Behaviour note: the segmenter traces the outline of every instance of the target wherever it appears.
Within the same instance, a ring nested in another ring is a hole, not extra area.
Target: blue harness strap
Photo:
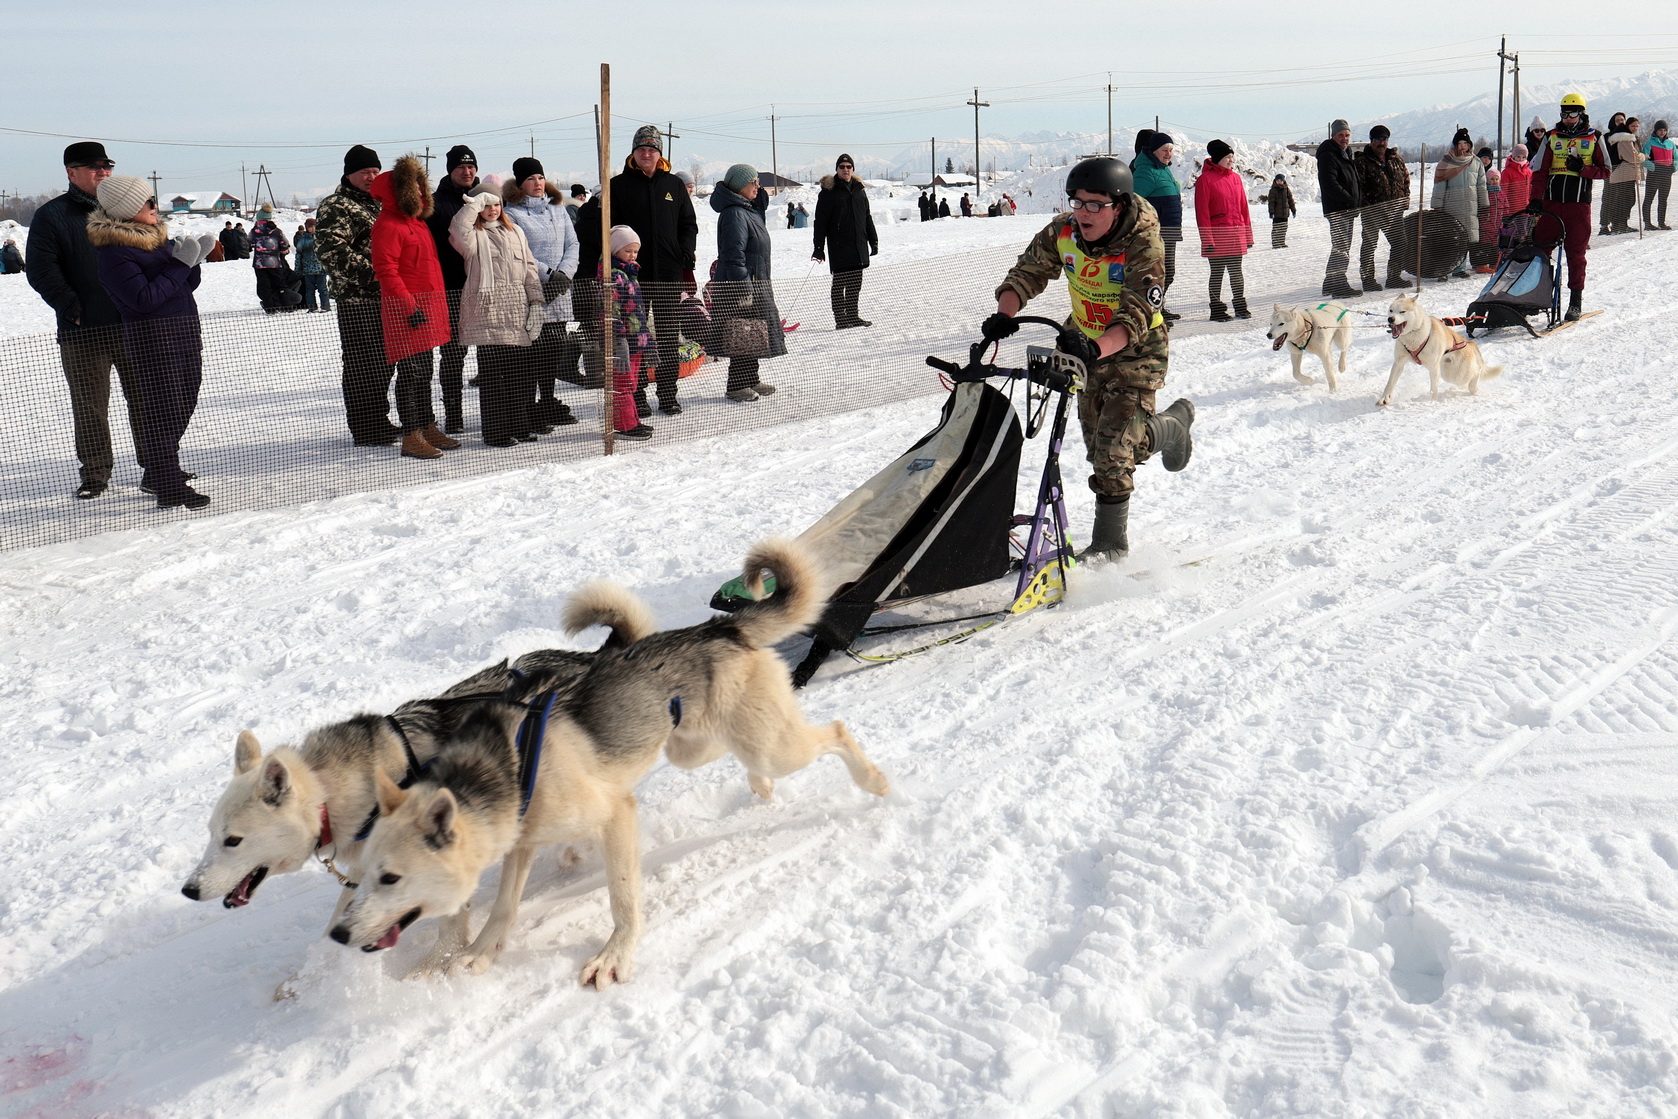
[[[525,814],[533,796],[547,724],[558,695],[558,689],[552,689],[534,698],[528,705],[528,712],[519,729],[517,743],[519,762],[519,784],[521,791],[520,817]]]

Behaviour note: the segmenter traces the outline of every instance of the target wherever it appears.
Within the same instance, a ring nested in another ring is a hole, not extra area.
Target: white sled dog
[[[1304,355],[1308,352],[1321,359],[1329,392],[1337,391],[1336,369],[1332,359],[1334,350],[1338,348],[1338,371],[1344,373],[1347,368],[1347,355],[1352,342],[1353,327],[1348,310],[1342,303],[1325,302],[1312,307],[1285,308],[1274,303],[1267,337],[1273,341],[1273,351],[1287,346],[1295,380],[1302,384],[1314,384],[1313,378],[1303,373],[1301,368]]]
[[[1426,367],[1430,375],[1430,391],[1434,399],[1439,399],[1441,378],[1476,395],[1480,382],[1498,377],[1505,371],[1503,366],[1487,367],[1477,344],[1463,337],[1421,307],[1411,294],[1396,297],[1389,308],[1388,327],[1394,342],[1393,366],[1378,406],[1389,406],[1403,370],[1412,363]]]
[[[350,899],[359,873],[363,843],[377,810],[375,773],[405,773],[432,760],[441,741],[453,734],[474,707],[530,698],[586,671],[597,654],[583,651],[541,650],[482,670],[433,698],[410,701],[388,716],[362,714],[309,731],[300,747],[279,746],[266,756],[252,732],[242,731],[236,741],[233,777],[211,813],[207,851],[181,890],[191,900],[221,899],[226,908],[244,907],[265,878],[298,870],[316,855],[346,883],[326,928],[333,929]],[[653,632],[652,617],[638,601],[628,600],[619,614],[601,614],[596,622],[612,627],[606,648],[625,646]]]
[[[367,952],[393,947],[405,929],[424,916],[444,917],[464,947],[447,957],[434,954],[414,971],[486,971],[505,945],[537,849],[587,836],[601,840],[614,929],[602,949],[583,966],[579,981],[601,988],[630,979],[642,922],[640,857],[634,788],[664,748],[674,765],[692,769],[731,752],[745,765],[755,792],[768,798],[774,781],[829,753],[841,755],[858,787],[884,797],[890,784],[838,720],[822,728],[806,724],[797,705],[786,666],[769,647],[818,620],[827,597],[803,548],[787,540],[759,543],[747,558],[744,575],[754,594],[762,594],[762,572],[772,572],[778,589],[772,596],[695,626],[655,634],[624,648],[602,651],[587,674],[563,685],[553,703],[533,780],[521,786],[520,728],[527,708],[509,704],[475,711],[416,784],[404,791],[381,773],[378,784],[381,813],[363,854],[363,879],[331,938]],[[631,613],[632,594],[612,584],[599,581],[580,590],[567,607],[565,628],[574,633],[606,616]],[[504,859],[495,905],[477,937],[465,947],[466,908],[484,870]]]

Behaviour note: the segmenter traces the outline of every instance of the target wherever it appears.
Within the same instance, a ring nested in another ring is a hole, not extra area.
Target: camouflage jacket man
[[[316,214],[316,252],[329,274],[332,298],[342,300],[378,300],[381,292],[373,271],[371,255],[372,228],[379,215],[380,205],[370,193],[357,188],[347,180],[341,180],[338,189],[321,201]]]
[[[1168,338],[1162,314],[1164,270],[1164,249],[1157,212],[1146,200],[1131,194],[1112,230],[1100,243],[1087,245],[1075,239],[1076,250],[1091,259],[1118,258],[1122,263],[1123,290],[1105,325],[1123,324],[1130,333],[1127,346],[1100,360],[1090,374],[1092,382],[1112,382],[1128,387],[1157,389],[1164,384],[1168,362]],[[1060,213],[1036,235],[996,290],[997,297],[1012,289],[1023,306],[1073,266],[1061,252],[1062,236],[1078,236],[1070,213]],[[1075,316],[1067,318],[1067,326],[1077,326]]]
[[[1387,148],[1384,159],[1377,159],[1373,150],[1366,146],[1352,158],[1360,184],[1364,205],[1408,198],[1410,186],[1410,173],[1397,149]]]

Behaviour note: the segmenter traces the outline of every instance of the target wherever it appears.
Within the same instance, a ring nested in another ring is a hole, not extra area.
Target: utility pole
[[[161,201],[158,197],[158,185],[160,177],[155,168],[153,172],[148,178],[153,185],[153,198],[157,201],[160,212],[162,210]]]
[[[529,137],[531,158],[535,159],[535,141],[533,131]]]
[[[936,156],[936,136],[931,138],[931,179],[932,197],[935,209],[938,201],[937,182],[938,172]]]
[[[428,144],[422,157],[426,167],[427,182],[429,183],[430,179],[430,164],[432,157],[429,148]]]
[[[1521,126],[1520,67],[1518,52],[1514,55],[1513,74],[1513,109],[1511,121],[1512,125],[1511,137],[1522,137],[1523,143],[1525,134]],[[1529,159],[1537,159],[1537,153],[1529,152]]]
[[[989,107],[990,103],[979,101],[979,90],[975,86],[973,99],[966,103],[974,107],[975,117],[975,131],[974,135],[975,153],[974,165],[975,171],[975,182],[974,203],[978,202],[982,194],[982,190],[979,139],[979,110],[983,107]]]
[[[673,144],[669,142],[675,138],[679,138],[680,134],[674,133],[673,128],[673,121],[667,121],[667,127],[665,132],[666,140],[666,150],[665,157],[673,169],[675,165],[673,157]]]
[[[259,168],[253,173],[259,181],[256,193],[256,200],[259,205],[262,192],[266,188],[268,192],[270,204],[277,210],[278,204],[268,180],[271,173],[266,170],[265,164],[259,164]]]
[[[772,102],[772,112],[768,119],[771,125],[772,165],[772,178],[775,185],[771,189],[772,194],[779,194],[778,155],[776,132],[776,122],[778,118],[774,113],[775,106]]]
[[[1113,148],[1112,101],[1113,87],[1111,83],[1111,72],[1108,72],[1109,82],[1106,87],[1107,99],[1107,141],[1106,154],[1111,157],[1114,153]]]
[[[1499,65],[1499,85],[1497,123],[1496,162],[1501,162],[1504,153],[1503,140],[1503,119],[1505,68],[1506,64],[1516,60],[1518,56],[1507,53],[1507,38],[1502,36],[1498,53]],[[1512,129],[1512,135],[1519,134]]]
[[[241,208],[247,207],[249,203],[249,197],[248,184],[246,178],[246,166],[244,162],[241,163],[241,197],[240,204]],[[242,210],[238,216],[245,216]]]

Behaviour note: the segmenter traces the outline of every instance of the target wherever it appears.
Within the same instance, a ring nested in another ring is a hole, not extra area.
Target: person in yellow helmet
[[[1570,292],[1566,321],[1580,319],[1590,233],[1593,180],[1607,180],[1611,170],[1605,146],[1598,132],[1590,126],[1584,98],[1571,92],[1563,97],[1560,104],[1561,120],[1547,133],[1533,161],[1530,213],[1550,212],[1556,215],[1565,228],[1564,246],[1567,259],[1567,282]]]

